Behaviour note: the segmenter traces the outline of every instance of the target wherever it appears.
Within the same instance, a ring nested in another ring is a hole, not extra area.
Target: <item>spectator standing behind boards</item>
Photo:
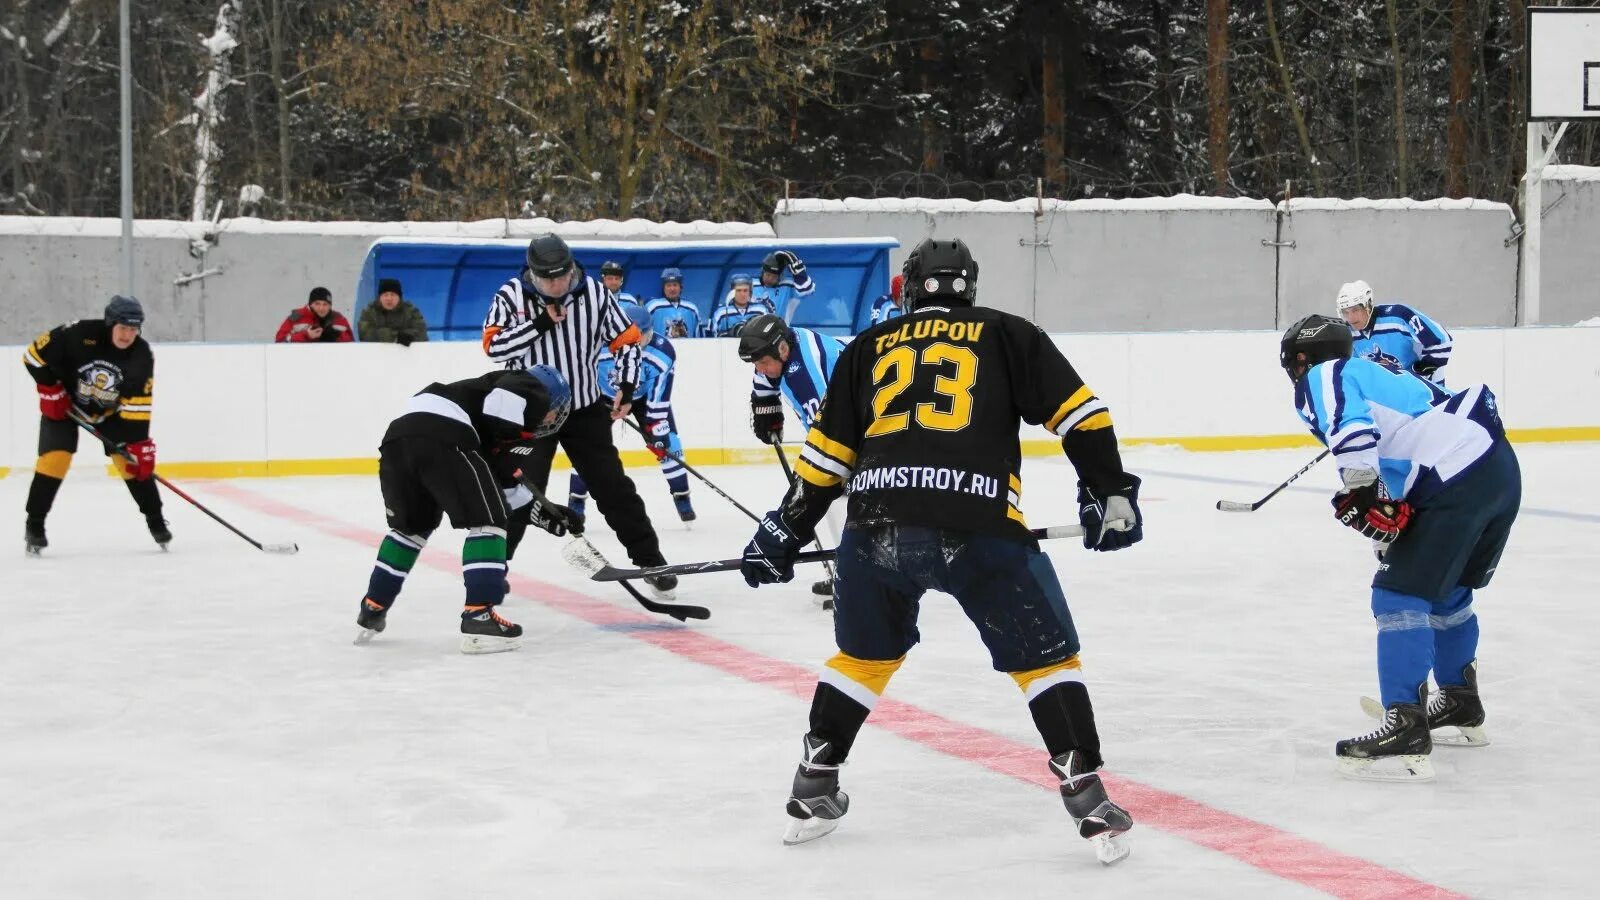
[[[346,318],[332,308],[331,293],[327,288],[318,286],[312,289],[306,306],[293,310],[283,322],[276,335],[276,342],[295,343],[322,342],[352,342],[355,337]]]
[[[662,269],[660,276],[663,296],[652,300],[645,307],[651,318],[654,332],[670,339],[704,336],[701,313],[696,305],[682,297],[683,276],[680,270],[674,267]]]
[[[776,314],[776,310],[765,300],[753,299],[753,279],[748,274],[734,274],[730,279],[731,287],[723,305],[714,312],[711,327],[712,335],[720,337],[737,335],[745,323],[763,314]]]
[[[428,326],[420,310],[414,305],[404,300],[402,284],[398,279],[386,278],[379,280],[377,299],[362,311],[358,324],[358,332],[361,342],[388,342],[409,346],[413,341],[428,341]]]

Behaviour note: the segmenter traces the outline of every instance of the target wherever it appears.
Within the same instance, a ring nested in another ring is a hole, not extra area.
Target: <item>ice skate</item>
[[[1474,660],[1463,669],[1464,685],[1444,686],[1429,697],[1426,709],[1429,729],[1435,732],[1445,728],[1448,733],[1432,735],[1434,745],[1453,747],[1485,747],[1490,743],[1483,727],[1486,717],[1482,703],[1477,692],[1476,661]]]
[[[1060,790],[1063,802],[1081,836],[1090,842],[1100,862],[1108,866],[1119,862],[1131,853],[1131,846],[1124,834],[1133,827],[1133,820],[1128,812],[1110,800],[1098,773],[1087,768],[1081,751],[1070,751],[1049,761],[1050,768],[1060,781]]]
[[[681,493],[675,492],[671,495],[681,521],[686,523],[695,521],[697,516],[692,506],[689,494],[685,491]]]
[[[364,598],[358,615],[357,624],[362,629],[353,642],[357,645],[363,645],[369,642],[386,628],[386,620],[387,608],[370,598]]]
[[[675,589],[679,581],[675,575],[666,574],[652,577],[646,577],[642,579],[651,589],[656,599],[660,602],[672,602],[676,598]]]
[[[811,841],[831,833],[848,810],[849,798],[838,786],[838,769],[842,763],[836,761],[832,744],[808,734],[803,738],[803,758],[798,767],[786,810],[791,819],[783,838],[783,843],[790,846]]]
[[[811,590],[812,598],[822,610],[830,610],[834,608],[834,579],[830,577],[813,583]]]
[[[1396,704],[1388,708],[1379,727],[1370,733],[1355,738],[1339,741],[1336,746],[1339,773],[1346,777],[1359,780],[1403,782],[1419,782],[1433,780],[1434,772],[1429,756],[1433,746],[1423,703],[1426,687],[1420,689],[1417,703]]]
[[[159,513],[145,515],[147,526],[152,537],[163,551],[167,551],[173,536],[168,527],[168,523],[163,519]]]
[[[462,615],[460,651],[465,654],[486,654],[510,651],[518,648],[523,631],[522,627],[501,617],[493,607],[481,606],[468,606]]]
[[[25,553],[30,556],[39,556],[41,551],[49,546],[45,531],[43,518],[28,517],[25,523]]]

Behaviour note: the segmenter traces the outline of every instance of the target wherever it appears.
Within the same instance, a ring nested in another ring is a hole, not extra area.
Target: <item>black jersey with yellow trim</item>
[[[30,375],[41,385],[64,385],[76,409],[90,422],[102,422],[114,417],[127,424],[119,430],[119,436],[131,442],[148,438],[153,396],[153,350],[143,337],[137,337],[127,349],[119,349],[112,342],[110,325],[100,319],[83,319],[59,326],[38,337],[25,348],[23,358]]]
[[[949,528],[1032,540],[1022,510],[1020,423],[1039,425],[1058,435],[1081,481],[1105,491],[1126,483],[1109,408],[1091,391],[1053,341],[1029,320],[996,309],[961,306],[928,306],[868,329],[851,341],[836,365],[822,408],[795,467],[799,480],[784,509],[797,526],[813,527],[829,503],[848,489],[851,524],[897,523]]]

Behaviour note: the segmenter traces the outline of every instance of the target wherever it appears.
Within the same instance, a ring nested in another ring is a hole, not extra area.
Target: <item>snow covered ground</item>
[[[749,591],[734,573],[685,578],[679,599],[711,607],[712,619],[686,627],[639,610],[619,588],[588,582],[559,562],[554,540],[534,536],[516,561],[506,613],[529,631],[520,652],[475,658],[457,653],[459,534],[444,531],[424,554],[383,635],[368,647],[351,646],[356,609],[383,524],[374,478],[190,482],[193,494],[263,541],[298,540],[298,557],[263,556],[180,501],[170,502],[174,551],[158,553],[119,483],[74,472],[49,523],[53,545],[42,559],[23,559],[20,529],[28,473],[0,480],[0,509],[12,509],[0,584],[0,897],[71,897],[1047,897],[1429,896],[1592,897],[1600,835],[1600,778],[1582,748],[1595,746],[1600,683],[1593,675],[1600,514],[1599,445],[1524,445],[1525,508],[1494,585],[1480,595],[1482,681],[1492,747],[1434,753],[1439,780],[1425,785],[1354,784],[1333,774],[1332,743],[1372,727],[1355,702],[1375,689],[1367,543],[1333,523],[1326,500],[1336,477],[1324,467],[1253,515],[1215,512],[1216,498],[1253,500],[1308,458],[1308,451],[1210,454],[1148,448],[1128,453],[1128,467],[1145,476],[1146,542],[1128,552],[1091,555],[1072,542],[1049,543],[1077,620],[1114,790],[1138,819],[1131,859],[1105,870],[1073,832],[1054,792],[1025,705],[1011,680],[989,670],[981,643],[952,601],[934,595],[924,603],[922,643],[896,677],[843,774],[853,811],[835,835],[792,849],[778,843],[815,669],[832,651],[830,620],[807,597],[815,568],[787,586]],[[700,522],[682,529],[657,471],[635,471],[673,561],[737,555],[752,526],[727,503],[696,484]],[[1023,502],[1033,525],[1073,522],[1070,467],[1055,459],[1027,461]],[[783,477],[775,467],[709,468],[707,474],[759,512],[778,499]],[[600,528],[593,540],[618,562],[621,548]]]

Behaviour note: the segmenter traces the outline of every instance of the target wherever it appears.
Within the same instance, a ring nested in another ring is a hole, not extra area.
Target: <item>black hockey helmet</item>
[[[903,268],[904,281],[902,303],[913,309],[936,298],[946,302],[952,301],[968,305],[975,301],[978,267],[967,245],[961,239],[941,240],[930,238],[920,243],[906,259]]]
[[[142,305],[137,299],[130,296],[116,295],[110,301],[104,311],[104,317],[107,325],[112,326],[120,324],[135,327],[142,327],[145,317]]]
[[[780,359],[778,348],[779,342],[786,341],[793,345],[792,333],[783,319],[777,315],[768,313],[760,315],[746,322],[739,331],[739,356],[743,362],[753,362],[766,357]]]
[[[784,262],[776,251],[765,256],[761,265],[763,273],[769,272],[777,275],[781,275],[784,268]]]
[[[1283,335],[1280,346],[1280,363],[1291,381],[1297,382],[1309,368],[1321,362],[1351,357],[1353,343],[1353,336],[1349,325],[1341,319],[1314,313],[1293,324]]]
[[[569,272],[574,266],[573,254],[564,240],[553,232],[537,236],[531,240],[526,253],[526,263],[529,270],[533,275],[543,278],[556,278]]]
[[[603,262],[600,268],[600,275],[605,276],[610,275],[625,276],[625,272],[623,267],[619,262],[612,260],[608,260]]]

